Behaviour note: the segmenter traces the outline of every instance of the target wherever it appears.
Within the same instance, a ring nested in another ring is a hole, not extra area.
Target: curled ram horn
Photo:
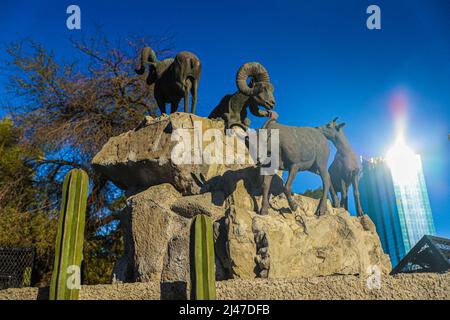
[[[144,47],[141,52],[140,57],[140,66],[138,66],[135,70],[136,73],[140,75],[144,74],[145,70],[145,67],[148,62],[153,63],[158,62],[158,60],[155,53],[153,49],[149,47]]]
[[[239,90],[244,94],[249,96],[254,94],[254,87],[249,87],[246,80],[250,77],[254,79],[255,82],[270,82],[269,74],[266,70],[260,63],[254,62],[248,62],[241,66],[237,73],[236,80],[236,84]]]

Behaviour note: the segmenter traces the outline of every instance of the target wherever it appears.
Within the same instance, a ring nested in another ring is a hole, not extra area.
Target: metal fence
[[[35,248],[0,247],[0,289],[11,288],[17,288],[31,286],[33,272],[35,253]]]

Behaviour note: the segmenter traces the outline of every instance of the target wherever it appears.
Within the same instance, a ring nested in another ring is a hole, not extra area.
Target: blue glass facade
[[[419,155],[414,155],[416,159],[410,159],[418,164],[415,171],[408,175],[407,181],[397,174],[391,169],[386,161],[380,158],[362,161],[362,175],[360,181],[361,200],[364,212],[370,216],[376,226],[384,251],[389,254],[393,268],[406,254],[425,234],[434,236],[435,230],[429,201]]]

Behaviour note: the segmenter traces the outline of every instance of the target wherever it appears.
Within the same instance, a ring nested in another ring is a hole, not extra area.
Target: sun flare
[[[420,157],[416,154],[414,152],[411,148],[406,145],[403,133],[399,133],[395,143],[388,152],[386,156],[386,161],[388,165],[391,170],[392,175],[396,182],[402,185],[407,185],[413,183],[417,177],[417,173],[420,171],[421,165]]]

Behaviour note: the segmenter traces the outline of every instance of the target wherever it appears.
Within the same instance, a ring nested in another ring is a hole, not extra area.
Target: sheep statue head
[[[239,70],[236,77],[236,84],[240,92],[249,97],[258,105],[263,107],[268,110],[272,110],[275,107],[274,88],[270,80],[269,75],[265,68],[260,64],[255,62],[251,62],[243,65]],[[247,84],[247,80],[249,77],[252,78],[249,85]]]
[[[249,127],[250,121],[247,117],[247,107],[249,107],[250,112],[256,116],[261,117],[265,117],[270,116],[271,112],[275,105],[274,88],[267,71],[260,63],[254,62],[249,62],[242,65],[239,69],[236,76],[236,83],[238,91],[232,95],[226,95],[215,109],[214,109],[208,118],[221,118],[225,120],[227,129],[237,125],[245,130]],[[258,108],[263,106],[264,110]],[[250,77],[249,84],[247,82]]]
[[[338,117],[324,125],[316,128],[329,140],[333,143],[337,151],[334,159],[329,168],[329,172],[331,179],[331,187],[330,189],[334,207],[338,207],[341,206],[348,210],[348,190],[351,185],[353,188],[353,193],[355,202],[355,206],[358,216],[363,216],[363,212],[360,200],[359,183],[359,173],[360,171],[358,158],[346,136],[343,129],[346,123],[337,123]],[[338,193],[342,196],[339,202]],[[365,224],[363,228],[368,228]]]
[[[159,61],[153,49],[149,47],[144,47],[141,52],[140,57],[140,65],[134,71],[139,75],[144,75],[146,68],[146,66],[148,63],[149,69],[146,81],[148,85],[154,84],[156,80],[160,78],[163,73],[167,68],[173,61],[173,58],[166,59]]]
[[[335,144],[340,142],[341,141],[345,140],[345,135],[342,129],[346,124],[344,123],[337,123],[338,117],[337,117],[325,125],[317,127],[324,135],[327,139],[331,141]]]

